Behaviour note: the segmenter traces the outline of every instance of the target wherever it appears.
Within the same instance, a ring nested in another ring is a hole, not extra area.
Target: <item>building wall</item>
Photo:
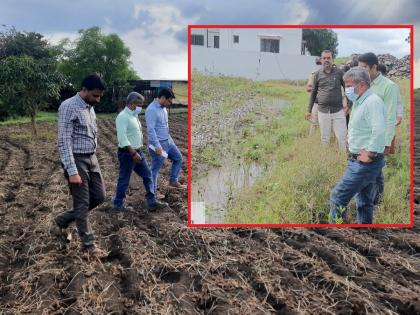
[[[306,79],[313,70],[317,69],[315,62],[315,57],[301,55],[302,43],[302,29],[285,29],[277,28],[255,29],[249,28],[200,29],[192,28],[192,34],[200,34],[204,35],[204,46],[191,45],[191,50],[192,68],[209,74],[235,76],[258,80],[284,79],[291,80],[297,80]],[[279,53],[260,52],[260,38],[270,38],[277,35],[280,39]],[[218,35],[220,39],[219,48],[213,48],[213,39],[214,35]],[[239,43],[234,43],[233,39],[234,35],[239,35]]]
[[[203,29],[193,28],[190,34],[199,34],[204,36],[204,47],[211,49],[223,49],[260,52],[260,37],[266,35],[272,35],[281,37],[280,40],[280,45],[279,54],[301,54],[302,33],[302,29],[281,29],[272,28],[256,29],[248,28],[250,29],[241,28]],[[212,39],[215,35],[219,35],[220,39],[220,48],[213,48],[213,43]],[[239,35],[239,43],[233,43],[233,35]]]
[[[192,68],[201,72],[213,75],[221,75],[242,77],[254,80],[302,80],[307,79],[312,71],[316,70],[319,66],[315,65],[315,56],[306,56],[298,54],[282,54],[248,51],[243,51],[205,48],[198,46],[192,46],[191,57]]]

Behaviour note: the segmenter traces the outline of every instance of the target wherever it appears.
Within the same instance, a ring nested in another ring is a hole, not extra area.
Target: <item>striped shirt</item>
[[[88,104],[81,98],[79,94],[77,94],[61,103],[59,108],[58,131],[58,145],[60,157],[62,163],[69,176],[78,174],[73,154],[91,154],[95,153],[97,145],[97,128],[95,111],[93,107]]]

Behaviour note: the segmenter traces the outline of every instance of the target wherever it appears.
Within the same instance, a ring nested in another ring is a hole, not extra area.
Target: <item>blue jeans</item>
[[[151,172],[144,156],[143,152],[140,152],[141,159],[141,163],[139,164],[136,163],[129,152],[118,151],[119,169],[119,174],[118,181],[116,189],[116,195],[113,201],[113,206],[117,208],[122,206],[125,198],[126,191],[129,185],[131,174],[133,170],[138,176],[142,177],[144,186],[146,191],[146,200],[149,205],[154,204],[156,201],[154,191],[153,181]]]
[[[357,223],[362,224],[372,224],[373,218],[374,201],[377,191],[376,180],[385,164],[384,158],[383,158],[370,163],[365,163],[354,160],[349,160],[344,174],[331,193],[330,200],[330,223],[340,223],[341,220],[345,215],[347,211],[347,205],[355,195],[357,212]]]
[[[172,161],[172,165],[170,173],[170,181],[174,182],[178,180],[179,172],[180,174],[182,163],[182,156],[179,150],[173,141],[164,140],[166,141],[160,141],[160,146],[161,144],[163,150],[168,153],[168,158]],[[154,186],[155,193],[157,189],[157,178],[160,170],[164,163],[165,159],[163,156],[158,156],[154,151],[149,148],[149,150],[152,160],[152,164],[151,169],[153,178]]]

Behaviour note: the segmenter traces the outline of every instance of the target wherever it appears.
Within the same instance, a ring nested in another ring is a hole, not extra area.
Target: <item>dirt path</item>
[[[92,213],[92,223],[99,243],[110,251],[110,255],[102,261],[89,261],[79,252],[77,240],[67,245],[61,244],[49,234],[50,220],[67,205],[67,189],[57,157],[55,133],[56,125],[44,124],[40,128],[44,138],[32,143],[23,136],[30,131],[28,126],[2,128],[0,151],[0,225],[0,313],[9,314],[256,314],[420,314],[420,207],[416,205],[416,228],[410,229],[187,229],[187,191],[178,193],[166,188],[168,165],[164,168],[160,183],[172,208],[154,213],[145,212],[144,190],[138,179],[133,176],[127,201],[137,208],[127,215],[110,215],[109,209],[117,175],[115,149],[115,129],[113,121],[99,121],[100,139],[98,154],[106,182],[107,203]],[[186,115],[174,115],[169,119],[173,137],[186,161],[187,147],[187,130]],[[187,172],[184,164],[181,180],[186,181]],[[416,161],[420,160],[420,150],[416,150]],[[420,125],[420,111],[415,120]]]

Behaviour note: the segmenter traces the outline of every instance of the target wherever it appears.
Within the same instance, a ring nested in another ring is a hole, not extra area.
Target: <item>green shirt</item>
[[[386,116],[384,103],[378,95],[374,94],[370,87],[367,91],[357,98],[357,99],[353,104],[348,129],[348,134],[349,152],[356,154],[362,149],[373,152],[384,153],[386,128]]]
[[[385,77],[381,74],[380,74],[372,81],[371,86],[372,91],[380,97],[383,101],[385,105],[386,117],[386,128],[385,145],[390,146],[393,138],[395,134],[395,130],[397,107],[397,103],[399,91],[398,86],[393,82],[389,79]]]
[[[116,124],[118,144],[119,148],[123,148],[130,145],[133,149],[139,149],[143,144],[143,137],[141,129],[141,124],[136,113],[133,111],[126,107],[118,115],[116,119]]]

